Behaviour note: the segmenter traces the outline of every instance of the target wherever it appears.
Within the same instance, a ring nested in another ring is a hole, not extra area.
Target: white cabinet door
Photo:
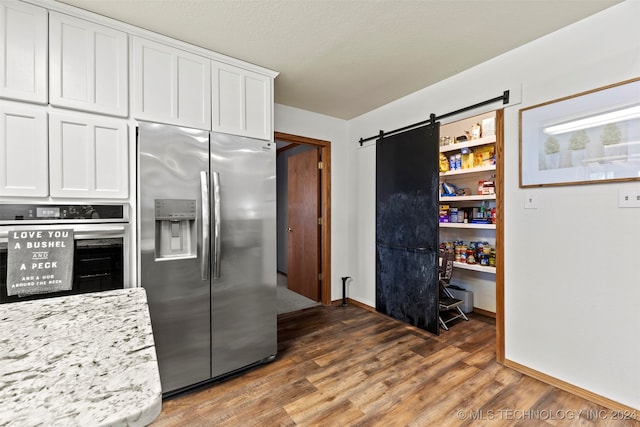
[[[45,107],[8,101],[0,101],[0,196],[33,197],[43,197],[48,195],[48,177],[47,126],[47,115]]]
[[[212,129],[216,131],[269,140],[273,139],[272,130],[272,96],[273,78],[236,67],[213,61],[212,66],[212,86],[213,90],[212,123]]]
[[[46,9],[17,1],[0,0],[0,97],[46,104],[47,100],[47,13]]]
[[[126,33],[55,12],[50,12],[49,20],[50,24],[50,101],[52,105],[95,112],[123,117],[128,115],[128,58]]]
[[[134,99],[133,114],[135,118],[207,130],[211,129],[210,61],[209,59],[141,38],[132,37]]]
[[[87,114],[56,111],[49,114],[49,133],[50,155],[49,159],[50,177],[50,192],[52,197],[113,198],[126,198],[128,194],[128,137],[127,120]]]

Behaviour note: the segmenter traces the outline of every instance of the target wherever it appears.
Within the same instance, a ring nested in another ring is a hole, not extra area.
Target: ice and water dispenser
[[[155,256],[156,260],[166,260],[180,258],[180,259],[197,257],[197,223],[196,218],[197,200],[166,199],[155,199]]]

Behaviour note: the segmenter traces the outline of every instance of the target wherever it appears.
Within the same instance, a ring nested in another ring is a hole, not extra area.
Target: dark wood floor
[[[366,426],[497,425],[584,426],[629,425],[640,426],[640,422],[616,420],[612,411],[504,367],[495,362],[495,327],[493,319],[473,314],[469,322],[460,321],[438,337],[373,312],[350,305],[327,307],[321,306],[279,316],[279,353],[275,361],[209,387],[163,401],[163,412],[152,426]]]

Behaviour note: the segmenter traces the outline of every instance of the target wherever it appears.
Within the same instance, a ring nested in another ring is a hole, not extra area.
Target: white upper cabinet
[[[56,111],[49,114],[49,138],[50,152],[49,159],[50,181],[50,193],[52,197],[115,198],[128,198],[129,171],[128,166],[128,142],[127,121],[123,119],[80,113],[72,113],[64,111]]]
[[[47,118],[46,107],[22,103],[6,101],[0,101],[0,196],[29,197],[44,197],[48,195],[48,177]]]
[[[46,9],[13,0],[0,0],[0,97],[31,102],[47,104],[47,13]]]
[[[134,93],[133,116],[138,119],[154,121],[207,130],[211,130],[210,60],[206,58],[152,41],[132,36],[132,52]]]
[[[272,128],[273,124],[272,107],[273,78],[237,67],[213,61],[212,66],[212,87],[213,91],[212,120],[212,129],[219,132],[228,133],[268,140],[272,140],[273,136]]]
[[[50,65],[49,77],[50,93],[49,101],[52,105],[124,117],[128,115],[128,69],[127,34],[123,32],[55,12],[50,12],[49,21],[50,25],[49,34],[50,45],[49,49]]]

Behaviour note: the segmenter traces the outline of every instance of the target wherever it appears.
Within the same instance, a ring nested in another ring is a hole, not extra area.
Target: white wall
[[[342,298],[342,284],[341,277],[354,275],[350,261],[351,253],[349,249],[348,231],[350,227],[348,201],[349,193],[348,189],[350,180],[349,173],[351,151],[347,142],[347,121],[282,105],[276,103],[274,113],[274,131],[328,141],[331,143],[331,249],[332,256],[331,269],[331,299],[336,300]]]
[[[509,88],[515,99],[505,111],[505,258],[505,328],[506,358],[628,406],[640,409],[640,279],[636,247],[640,239],[640,209],[618,209],[618,191],[622,188],[640,188],[639,183],[610,183],[537,189],[538,209],[524,210],[524,191],[518,187],[519,160],[518,153],[519,130],[518,113],[521,108],[640,76],[640,1],[630,0],[552,34],[350,121],[348,144],[352,160],[349,178],[353,186],[348,206],[358,220],[350,230],[355,274],[349,296],[368,305],[375,306],[375,148],[371,143],[360,149],[357,139],[426,119],[430,113],[441,114],[500,95]],[[342,204],[335,200],[334,211],[339,211]],[[336,180],[333,187],[342,185]]]

